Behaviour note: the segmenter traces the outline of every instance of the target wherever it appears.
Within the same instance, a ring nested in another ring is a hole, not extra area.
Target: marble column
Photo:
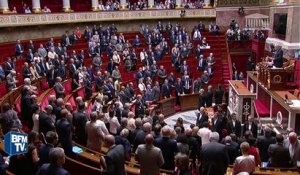
[[[148,0],[148,8],[153,9],[154,7],[154,0]]]
[[[127,9],[127,4],[126,0],[120,0],[120,4],[121,10],[123,10]]]
[[[66,12],[73,12],[73,10],[71,8],[70,4],[70,0],[63,0],[63,11]]]
[[[97,0],[91,0],[92,7],[92,11],[99,11],[99,1]]]
[[[8,0],[0,0],[0,13],[9,13],[10,11],[8,5]]]
[[[41,12],[40,0],[32,0],[32,11],[35,13],[41,13],[42,11]]]
[[[181,8],[182,6],[182,1],[180,0],[176,0],[176,8]]]

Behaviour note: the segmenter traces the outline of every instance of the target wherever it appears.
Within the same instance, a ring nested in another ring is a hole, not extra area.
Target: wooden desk
[[[164,99],[159,101],[158,104],[159,104],[159,108],[164,115],[167,116],[171,115],[175,113],[175,102],[176,98],[174,97],[169,97],[171,98]]]
[[[286,88],[287,76],[287,72],[285,69],[281,68],[271,68],[266,65],[266,63],[261,62],[259,63],[258,64],[259,70],[258,77],[259,81],[266,87],[271,90],[283,90]]]
[[[181,107],[182,112],[183,111],[188,110],[197,109],[199,105],[199,93],[195,93],[197,94],[190,94],[180,95],[179,98],[180,103]]]

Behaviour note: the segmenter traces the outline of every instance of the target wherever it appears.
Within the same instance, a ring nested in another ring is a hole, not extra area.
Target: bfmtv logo
[[[11,156],[14,155],[26,153],[28,152],[28,136],[27,134],[15,132],[12,131],[5,134],[4,139],[4,146],[5,152]]]

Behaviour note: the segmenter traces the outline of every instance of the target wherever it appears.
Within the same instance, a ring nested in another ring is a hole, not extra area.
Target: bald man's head
[[[169,137],[171,133],[170,127],[168,126],[164,126],[162,129],[162,133],[163,137]]]
[[[144,140],[146,141],[144,142],[148,145],[152,145],[154,140],[153,136],[151,134],[147,134]]]

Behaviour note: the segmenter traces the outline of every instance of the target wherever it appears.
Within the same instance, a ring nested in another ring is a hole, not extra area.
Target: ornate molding
[[[218,7],[222,7],[235,6],[255,6],[260,5],[260,0],[218,0]]]
[[[180,15],[181,10],[147,10],[143,11],[124,11],[102,12],[96,12],[74,13],[59,13],[37,14],[18,14],[0,15],[0,27],[21,26],[39,25],[56,24],[68,23],[85,22],[115,21],[124,20],[137,20],[154,19],[183,18]],[[216,18],[216,9],[186,9],[186,12],[184,18]]]

